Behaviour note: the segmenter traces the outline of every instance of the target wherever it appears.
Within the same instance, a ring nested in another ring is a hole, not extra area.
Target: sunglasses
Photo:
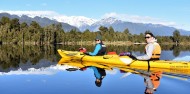
[[[147,36],[149,37],[145,37],[145,39],[148,39],[152,37]]]
[[[100,40],[96,40],[94,41],[98,41]]]

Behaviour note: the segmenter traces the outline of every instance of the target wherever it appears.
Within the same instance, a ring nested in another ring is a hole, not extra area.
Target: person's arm
[[[146,49],[146,54],[142,56],[137,56],[136,58],[139,60],[147,60],[151,59],[154,48],[154,45],[152,44],[148,44],[147,48]]]
[[[97,55],[100,49],[101,49],[101,45],[99,44],[98,43],[95,47],[95,48],[93,52],[89,52],[89,55],[93,56]]]
[[[98,79],[102,78],[101,77],[100,73],[99,73],[97,68],[92,66],[88,68],[90,68],[93,69],[95,77]]]

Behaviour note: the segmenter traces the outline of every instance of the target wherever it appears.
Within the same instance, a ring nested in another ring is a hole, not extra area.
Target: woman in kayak
[[[106,47],[103,43],[102,40],[102,36],[101,35],[97,35],[95,39],[96,44],[95,48],[93,52],[86,52],[85,54],[93,56],[105,55],[106,51]]]
[[[158,44],[156,39],[154,35],[152,33],[148,32],[149,33],[145,33],[145,37],[147,44],[145,47],[145,55],[141,56],[136,56],[133,54],[131,54],[137,58],[135,59],[142,60],[159,60],[161,52],[161,48],[159,44]]]

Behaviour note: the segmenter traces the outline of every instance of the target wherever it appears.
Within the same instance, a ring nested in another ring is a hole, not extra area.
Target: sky
[[[107,17],[114,17],[119,18],[122,20],[130,21],[135,22],[140,22],[160,24],[171,26],[172,26],[190,31],[190,0],[1,0],[0,7],[0,11],[33,11],[31,12],[40,11],[49,11],[60,15],[73,16],[84,16],[90,18],[97,19],[101,19]]]

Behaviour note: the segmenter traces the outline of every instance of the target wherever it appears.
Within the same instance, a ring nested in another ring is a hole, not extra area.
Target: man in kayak
[[[149,33],[145,33],[145,37],[147,44],[145,47],[145,55],[141,56],[136,56],[133,54],[131,55],[133,55],[137,58],[135,59],[142,60],[159,60],[161,52],[161,48],[159,44],[158,44],[156,39],[154,35],[152,33],[148,32]]]
[[[103,43],[102,40],[102,36],[101,35],[97,35],[95,39],[96,44],[95,48],[93,52],[86,52],[85,54],[93,56],[104,55],[105,55],[106,51],[106,47]]]

